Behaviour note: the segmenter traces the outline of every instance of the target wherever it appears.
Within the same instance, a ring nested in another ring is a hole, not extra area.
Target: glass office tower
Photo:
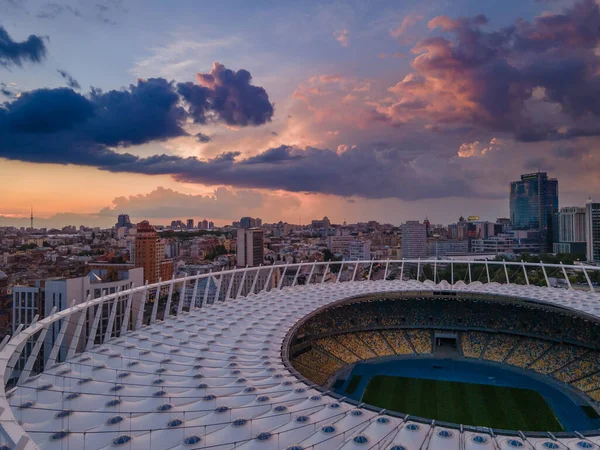
[[[558,210],[558,183],[557,179],[548,178],[547,173],[541,172],[522,175],[520,181],[510,182],[510,220],[514,229],[523,230],[540,230],[540,243],[544,246],[543,250],[551,249],[553,234],[553,219]]]

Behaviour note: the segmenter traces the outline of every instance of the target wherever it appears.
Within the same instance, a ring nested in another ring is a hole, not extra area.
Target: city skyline
[[[28,226],[31,206],[39,226],[86,225],[111,226],[118,214],[127,213],[136,221],[167,224],[173,219],[210,219],[220,226],[244,216],[261,217],[266,222],[304,223],[327,214],[335,223],[374,220],[398,224],[427,217],[434,223],[451,223],[461,215],[474,214],[488,220],[508,216],[508,185],[522,174],[540,170],[561,181],[559,206],[582,206],[600,190],[599,113],[595,101],[600,59],[595,49],[600,42],[600,9],[594,1],[512,2],[506,7],[465,0],[450,4],[378,2],[309,2],[277,6],[231,1],[205,8],[185,0],[172,10],[157,2],[105,1],[92,5],[74,1],[51,3],[35,0],[22,2],[0,1],[0,131],[0,178],[4,181],[0,204],[0,225]]]

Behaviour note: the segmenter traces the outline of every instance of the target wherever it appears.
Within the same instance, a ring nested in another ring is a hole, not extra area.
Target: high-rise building
[[[264,259],[264,231],[259,228],[242,228],[237,230],[237,266],[240,267],[251,266],[257,266],[263,263]]]
[[[250,228],[261,227],[262,225],[262,219],[258,218],[248,217],[242,217],[239,223],[241,228]]]
[[[510,182],[510,216],[511,224],[514,229],[527,230],[540,230],[540,242],[546,249],[551,246],[553,235],[553,218],[558,209],[558,180],[549,178],[545,172],[523,174],[520,181]]]
[[[593,203],[591,200],[586,203],[586,236],[587,258],[588,261],[600,261],[600,203]]]
[[[115,228],[124,228],[131,229],[134,225],[131,223],[129,215],[125,214],[121,214],[119,215],[118,216],[118,220],[116,224],[115,223]]]
[[[426,225],[416,221],[408,221],[401,225],[402,235],[402,254],[403,258],[413,258],[426,257],[427,253],[427,246]]]
[[[214,229],[214,223],[213,221],[209,221],[208,224],[208,229],[212,229],[210,230]]]
[[[208,230],[209,228],[209,223],[205,218],[201,223],[201,229],[204,230]]]
[[[157,234],[155,229],[150,225],[148,221],[143,221],[137,225],[137,231],[135,241],[135,267],[144,267],[144,275],[149,284],[156,283],[159,278],[166,279],[170,279],[173,272],[173,262],[165,259],[165,246],[164,242]]]
[[[187,222],[187,229],[193,229],[194,227],[194,219],[188,219]]]
[[[558,214],[558,236],[559,242],[585,242],[585,225],[586,209],[583,207],[562,207]]]

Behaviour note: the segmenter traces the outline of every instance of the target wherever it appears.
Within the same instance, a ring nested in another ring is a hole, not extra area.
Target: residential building
[[[327,246],[332,253],[336,254],[340,254],[344,255],[348,253],[350,244],[355,241],[354,237],[350,235],[341,235],[339,236],[328,236],[327,241]]]
[[[508,253],[513,254],[524,253],[540,253],[540,242],[536,239],[522,239],[512,234],[504,234],[484,239],[476,239],[472,240],[472,253],[479,253],[503,254]]]
[[[403,258],[424,258],[427,254],[427,246],[426,225],[416,221],[408,221],[401,225],[402,235],[402,254]]]
[[[38,314],[40,319],[49,316],[55,306],[58,312],[68,308],[73,304],[79,304],[89,299],[99,298],[104,294],[110,294],[128,289],[134,286],[142,286],[144,282],[144,275],[143,268],[135,268],[121,264],[112,272],[103,271],[107,275],[105,279],[98,276],[99,268],[94,268],[87,276],[75,278],[65,278],[42,280],[36,281],[33,286],[14,286],[12,290],[13,301],[12,314],[12,328],[13,334],[21,323],[26,327],[32,323],[33,318]],[[95,340],[100,341],[100,337],[106,333],[111,309],[115,307],[115,316],[112,329],[120,329],[123,320],[127,302],[127,297],[122,297],[118,303],[107,303],[103,305],[98,326],[95,336]],[[38,364],[45,363],[58,336],[61,326],[61,322],[56,322],[50,326],[40,354]],[[88,316],[83,324],[82,338],[77,344],[77,348],[81,350],[85,347],[97,308],[88,310]],[[71,343],[71,337],[74,333],[78,321],[73,321],[68,327],[59,354],[59,358],[64,358]],[[132,296],[132,310],[129,321],[136,320],[141,304],[141,294]],[[31,351],[34,342],[30,342],[24,352],[19,363],[22,367]],[[119,277],[115,279],[112,275],[117,273]]]
[[[264,259],[264,231],[259,228],[241,228],[237,230],[237,267],[253,266],[257,266],[263,263]]]
[[[593,203],[591,200],[586,203],[586,236],[587,260],[596,262],[600,261],[600,203]]]
[[[557,213],[555,222],[556,226],[555,234],[556,238],[553,247],[553,253],[569,253],[574,254],[582,258],[586,257],[586,208],[582,207],[564,207]]]
[[[150,284],[156,283],[160,277],[163,280],[172,278],[173,270],[173,266],[172,261],[165,259],[165,246],[164,242],[157,234],[155,229],[150,225],[148,221],[143,221],[137,225],[137,230],[135,238],[135,266],[144,268],[144,275]]]
[[[355,240],[350,243],[348,250],[348,259],[356,261],[357,260],[367,260],[371,259],[371,242],[367,240],[365,241]]]
[[[328,230],[331,226],[331,223],[327,216],[326,216],[322,218],[324,219],[318,220],[312,220],[311,224],[311,228],[319,230],[320,229]]]
[[[187,219],[187,229],[193,229],[194,227],[194,219]]]
[[[464,253],[468,252],[469,246],[469,240],[445,239],[427,239],[427,256],[432,256],[437,258],[441,258],[449,254],[458,253]]]

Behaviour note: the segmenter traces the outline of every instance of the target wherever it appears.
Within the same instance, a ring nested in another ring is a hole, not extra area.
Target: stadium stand
[[[377,356],[364,342],[352,333],[348,333],[346,334],[336,335],[335,338],[338,341],[345,347],[349,349],[361,359],[363,360],[373,358]]]
[[[538,372],[545,374],[549,374],[562,367],[567,363],[579,357],[587,351],[583,348],[564,344],[555,344],[552,348],[538,359],[528,366],[529,369]]]
[[[590,352],[577,360],[573,361],[551,375],[562,381],[567,382],[574,381],[600,370],[600,355],[596,352]]]
[[[484,350],[488,335],[487,333],[479,332],[463,332],[461,336],[461,342],[463,355],[467,357],[475,358],[479,358]]]
[[[361,359],[355,354],[342,345],[336,340],[331,337],[326,337],[318,340],[313,343],[318,347],[320,347],[337,358],[349,364],[354,363]]]
[[[432,338],[430,330],[407,330],[407,335],[411,342],[412,342],[413,346],[418,354],[428,354],[432,353]]]
[[[382,335],[392,348],[397,355],[415,354],[411,345],[408,341],[402,330],[382,330]]]
[[[357,338],[361,339],[371,349],[380,357],[385,356],[393,356],[395,353],[390,345],[381,335],[378,331],[371,331],[369,332],[360,332],[356,333]]]
[[[482,300],[463,300],[443,298],[411,298],[407,299],[386,299],[343,304],[311,317],[297,328],[296,335],[302,335],[301,341],[292,343],[292,360],[301,374],[316,383],[323,384],[335,373],[346,365],[373,358],[400,355],[427,355],[433,352],[433,329],[442,332],[449,329],[458,332],[459,340],[458,351],[465,357],[507,364],[548,375],[577,388],[600,400],[600,353],[594,349],[600,335],[596,324],[565,313],[546,310],[542,307],[517,304],[506,305]],[[579,342],[587,344],[588,348],[578,345]]]
[[[537,359],[552,346],[553,343],[537,339],[527,338],[522,340],[514,350],[504,362],[518,367],[525,368],[535,360]]]
[[[515,347],[519,343],[520,339],[518,336],[503,334],[492,334],[489,338],[484,354],[482,356],[483,359],[499,362],[503,362],[508,355]]]

